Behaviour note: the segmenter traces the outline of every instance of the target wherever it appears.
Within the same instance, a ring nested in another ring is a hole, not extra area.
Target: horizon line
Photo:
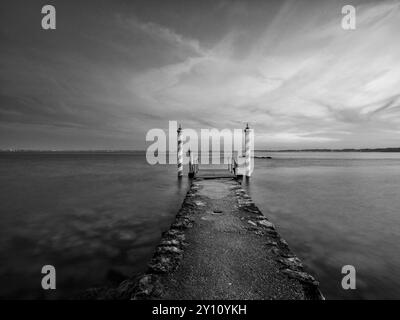
[[[255,149],[254,152],[353,152],[391,152],[400,152],[400,147],[377,147],[375,148],[313,148],[291,149]],[[146,149],[19,149],[9,148],[7,149],[0,149],[1,154],[2,153],[44,152],[54,153],[61,152],[71,152],[75,153],[84,152],[108,152],[112,153],[121,152],[146,152]],[[169,153],[170,151],[166,149],[165,153]],[[175,150],[171,152],[176,152]],[[214,152],[217,153],[218,151]]]

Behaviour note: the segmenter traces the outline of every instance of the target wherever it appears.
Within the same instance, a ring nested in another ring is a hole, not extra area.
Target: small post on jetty
[[[180,123],[177,132],[177,161],[178,177],[182,177],[183,175],[183,151],[182,142],[183,144],[182,137],[182,128]]]
[[[193,156],[191,152],[190,147],[188,151],[189,157],[189,171],[188,176],[191,178],[193,178],[195,174],[195,165],[193,160]]]
[[[250,177],[252,172],[251,163],[251,146],[250,129],[248,124],[248,122],[244,131],[245,133],[245,173],[246,177]]]

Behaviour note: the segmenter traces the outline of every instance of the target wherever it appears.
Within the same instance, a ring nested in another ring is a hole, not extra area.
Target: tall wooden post
[[[248,177],[250,177],[252,172],[251,163],[251,144],[250,129],[248,123],[244,131],[245,133],[245,175]]]
[[[177,131],[177,163],[178,173],[178,177],[182,177],[183,175],[183,148],[182,143],[183,145],[182,136],[182,129],[180,124],[179,127]]]

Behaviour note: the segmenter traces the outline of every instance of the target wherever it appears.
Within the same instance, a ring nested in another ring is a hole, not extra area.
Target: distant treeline
[[[136,150],[34,150],[14,149],[11,149],[7,150],[0,150],[0,153],[8,153],[12,152],[17,153],[89,153],[87,154],[94,153],[143,153],[146,151]]]

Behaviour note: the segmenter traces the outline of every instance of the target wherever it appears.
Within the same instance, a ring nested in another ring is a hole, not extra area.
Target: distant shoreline
[[[362,149],[301,149],[295,150],[297,149],[277,150],[254,150],[257,152],[400,152],[400,148],[364,148]]]
[[[395,148],[370,148],[354,149],[350,148],[344,149],[294,149],[272,150],[255,150],[255,152],[269,152],[273,153],[290,152],[400,152],[400,146]],[[143,153],[147,150],[18,150],[10,149],[8,150],[0,150],[0,153]]]

